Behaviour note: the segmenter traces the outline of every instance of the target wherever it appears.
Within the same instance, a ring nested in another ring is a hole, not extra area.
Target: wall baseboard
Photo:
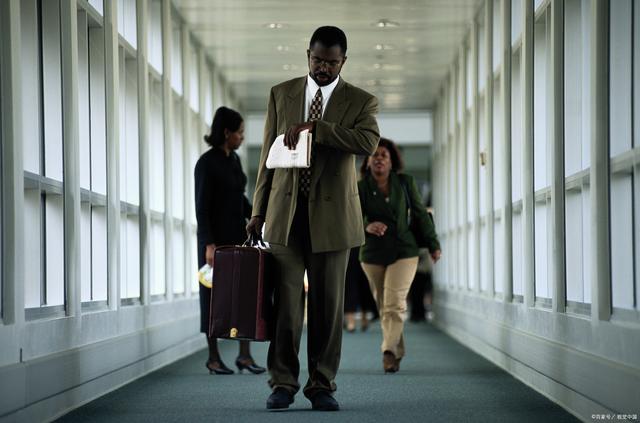
[[[458,341],[503,369],[530,387],[564,408],[584,421],[592,421],[592,414],[623,414],[633,413],[638,403],[637,386],[640,386],[640,376],[637,370],[603,358],[584,353],[570,347],[529,334],[488,319],[484,316],[477,316],[448,302],[436,304],[436,326]]]
[[[0,368],[0,391],[13,394],[5,401],[0,401],[0,422],[51,421],[78,407],[160,368],[202,349],[206,346],[204,336],[192,328],[199,328],[193,317],[172,322],[168,324],[148,328],[134,333],[14,365]],[[118,351],[118,354],[106,354],[105,351]],[[164,342],[153,341],[162,338]]]

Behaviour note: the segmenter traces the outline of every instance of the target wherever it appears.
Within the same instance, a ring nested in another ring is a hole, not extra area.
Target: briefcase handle
[[[244,247],[248,246],[251,247],[259,247],[266,248],[266,245],[263,240],[261,235],[254,232],[253,232],[251,233],[250,233],[247,239],[243,244]]]

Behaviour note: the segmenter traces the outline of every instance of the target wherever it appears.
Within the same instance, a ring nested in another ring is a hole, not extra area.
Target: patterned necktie
[[[320,120],[322,116],[322,93],[320,87],[316,93],[311,103],[309,110],[308,121],[312,122],[313,121]],[[310,188],[311,176],[311,166],[309,168],[305,168],[301,169],[299,173],[300,179],[299,187],[301,195],[308,196]],[[313,164],[313,148],[311,154],[311,165]]]

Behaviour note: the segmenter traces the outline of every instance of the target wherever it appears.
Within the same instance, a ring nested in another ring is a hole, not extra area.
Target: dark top
[[[242,244],[246,238],[246,219],[250,218],[252,206],[245,195],[245,189],[247,178],[242,169],[239,157],[232,151],[228,157],[222,149],[214,147],[203,154],[196,163],[195,170],[195,195],[198,245],[216,244],[216,246]]]
[[[358,185],[365,229],[370,222],[379,221],[385,223],[388,227],[384,235],[380,237],[365,232],[365,243],[360,250],[360,261],[369,264],[389,265],[400,259],[419,256],[419,250],[414,236],[409,227],[408,218],[408,207],[403,188],[403,179],[412,203],[411,216],[418,221],[417,227],[428,241],[430,252],[440,249],[439,243],[433,222],[429,217],[420,197],[413,177],[406,174],[398,174],[391,172],[389,179],[389,202],[385,201],[384,194],[378,189],[377,184],[373,177],[369,174],[359,181]]]

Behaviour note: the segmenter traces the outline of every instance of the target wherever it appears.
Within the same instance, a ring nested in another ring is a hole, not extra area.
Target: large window
[[[535,291],[536,303],[543,306],[551,306],[551,277],[550,272],[551,238],[549,234],[550,228],[551,206],[550,186],[551,178],[551,162],[550,158],[551,146],[548,121],[548,114],[551,109],[551,99],[553,94],[549,92],[550,70],[550,11],[548,7],[536,20],[534,24],[534,58],[533,81],[533,94],[534,176],[534,194],[535,198],[534,219],[534,233]]]
[[[150,88],[149,139],[149,175],[151,220],[150,249],[150,294],[157,299],[164,296],[166,292],[165,261],[166,263],[165,248],[164,214],[165,210],[165,195],[164,191],[165,181],[165,165],[163,111],[163,97],[161,81],[151,77],[150,82]]]
[[[137,64],[134,51],[125,45],[119,49],[120,58],[119,62],[120,70],[119,81],[120,121],[120,200],[121,221],[120,244],[120,296],[125,304],[138,302],[140,295],[140,237],[139,214],[139,160]]]
[[[612,302],[614,313],[624,315],[626,310],[638,310],[637,276],[638,268],[637,258],[638,239],[638,222],[634,217],[634,202],[637,210],[638,200],[634,185],[640,183],[637,156],[639,150],[637,141],[634,137],[634,108],[638,108],[637,96],[633,96],[636,70],[638,59],[634,54],[634,40],[638,43],[638,20],[634,23],[634,16],[638,17],[638,4],[629,0],[618,0],[610,3],[610,65],[609,69],[610,83],[610,146],[610,221]]]
[[[496,294],[504,294],[505,279],[503,262],[505,257],[504,226],[502,211],[506,187],[505,162],[504,156],[505,148],[505,138],[503,132],[503,106],[501,86],[500,81],[503,75],[497,75],[493,81],[492,128],[493,140],[492,155],[489,159],[493,164],[493,177],[491,182],[493,186],[494,234],[494,256],[493,260],[494,274],[494,288]],[[502,47],[501,1],[495,1],[493,7],[492,67],[494,74],[498,71],[502,62],[501,45]]]
[[[105,95],[104,30],[83,9],[78,14],[78,24],[79,132],[81,207],[81,298],[83,303],[106,304],[107,298],[107,225],[106,200],[106,130]]]
[[[191,131],[192,139],[187,141],[189,147],[188,166],[192,170],[191,175],[193,174],[193,170],[198,159],[201,153],[202,145],[205,145],[202,141],[203,129],[202,121],[197,113],[191,112]],[[190,233],[191,243],[194,253],[191,257],[191,269],[194,269],[188,280],[190,284],[192,292],[198,292],[199,289],[196,274],[198,268],[197,231],[197,223],[195,213],[195,205],[192,200],[189,207],[190,212],[188,222]],[[192,176],[190,185],[192,193],[194,184]]]
[[[24,219],[25,223],[25,305],[28,319],[55,314],[64,314],[65,297],[64,270],[63,138],[62,125],[62,99],[60,1],[21,1],[22,60],[23,142],[24,151],[25,199]]]
[[[521,55],[522,51],[518,37],[517,46],[513,47],[511,80],[512,86],[511,111],[512,120],[511,125],[511,163],[512,185],[512,246],[513,268],[513,297],[515,301],[522,301],[524,293],[523,254],[523,240],[522,193],[523,182],[522,177],[523,132],[522,109],[522,99],[523,91],[522,82]],[[515,26],[515,19],[512,24]]]
[[[590,313],[591,291],[591,265],[592,261],[591,238],[589,174],[590,165],[591,121],[590,56],[591,52],[590,41],[590,4],[582,0],[566,0],[565,5],[564,34],[564,147],[565,191],[565,229],[566,239],[571,240],[571,248],[566,248],[566,281],[567,309],[571,312],[576,312],[586,314]]]
[[[480,195],[479,199],[480,217],[480,250],[475,253],[479,255],[480,265],[480,291],[487,291],[490,283],[488,270],[489,266],[489,240],[487,216],[488,200],[488,189],[490,189],[490,184],[486,159],[487,159],[488,145],[489,141],[487,135],[487,113],[485,97],[487,96],[487,61],[488,57],[486,45],[487,29],[483,19],[485,12],[483,8],[479,14],[480,24],[478,28],[478,92],[477,116],[479,131],[478,145],[479,151],[479,156],[474,159],[480,161],[479,174],[479,188]]]
[[[185,195],[184,186],[184,176],[185,172],[184,159],[183,120],[181,111],[183,106],[182,100],[174,94],[173,121],[172,152],[172,168],[173,174],[171,184],[173,209],[173,235],[172,239],[174,252],[173,257],[173,273],[172,278],[174,294],[183,294],[185,291],[185,280],[187,280],[185,261],[185,207],[186,209],[185,199],[189,197]]]
[[[478,258],[473,243],[475,229],[473,224],[475,216],[476,204],[475,187],[476,175],[474,171],[474,166],[477,160],[474,142],[475,122],[471,119],[472,115],[472,108],[474,96],[473,89],[474,68],[472,51],[469,46],[466,50],[467,74],[466,82],[467,92],[467,99],[466,110],[467,116],[466,135],[466,147],[467,189],[467,220],[466,224],[467,234],[467,242],[465,246],[468,270],[467,275],[467,288],[470,289],[478,285],[477,278],[478,276],[475,271]]]

